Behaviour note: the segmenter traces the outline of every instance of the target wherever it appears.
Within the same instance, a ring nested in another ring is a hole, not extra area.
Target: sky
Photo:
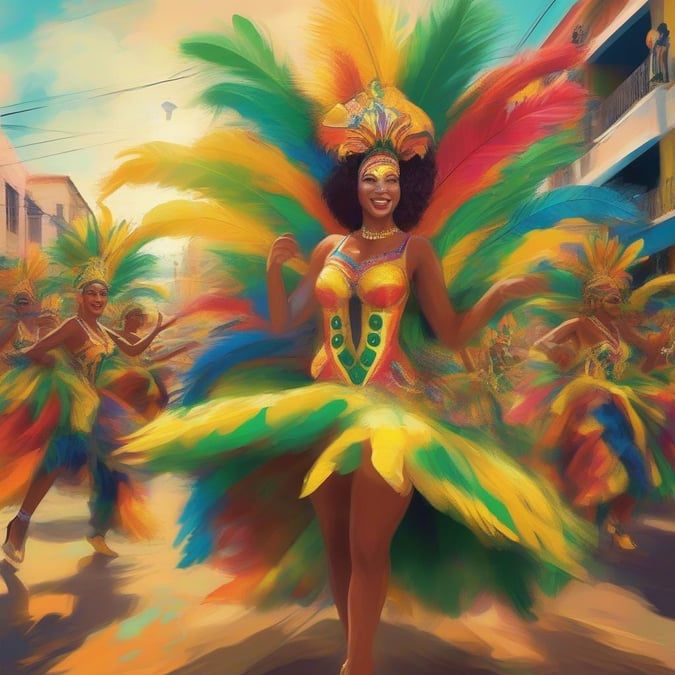
[[[196,97],[204,83],[196,66],[178,54],[178,40],[194,33],[227,29],[232,14],[244,14],[266,29],[278,53],[301,61],[304,46],[302,29],[308,12],[317,5],[317,0],[113,0],[0,0],[0,124],[30,173],[68,174],[90,205],[95,206],[100,180],[119,163],[118,153],[144,142],[155,140],[189,143],[203,135],[213,123],[213,115],[196,104]],[[518,45],[537,46],[572,6],[575,0],[492,0],[503,16],[500,54],[509,55]],[[107,201],[115,217],[139,222],[146,211],[175,194],[155,188],[123,188]],[[433,0],[397,0],[411,14],[427,12]],[[177,106],[168,120],[162,105],[167,100]]]

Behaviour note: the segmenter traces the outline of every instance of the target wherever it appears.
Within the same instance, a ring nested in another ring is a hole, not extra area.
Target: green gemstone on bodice
[[[346,370],[351,382],[358,385],[365,381],[369,371],[378,357],[378,352],[376,348],[380,346],[382,342],[380,332],[384,324],[382,315],[378,313],[370,313],[367,322],[370,331],[366,337],[366,345],[361,353],[355,353],[348,343],[342,331],[343,322],[340,316],[335,315],[330,318],[330,327],[334,332],[330,339],[331,346],[337,353],[337,359]]]
[[[360,363],[366,367],[370,367],[374,363],[376,356],[376,352],[369,348],[365,348],[360,357]]]
[[[338,355],[339,360],[345,368],[350,368],[355,362],[355,358],[349,350],[345,348]]]

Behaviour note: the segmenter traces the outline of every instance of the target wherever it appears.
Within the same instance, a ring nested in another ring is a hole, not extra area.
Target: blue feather
[[[608,402],[596,409],[593,415],[603,428],[602,437],[607,444],[616,454],[628,473],[631,493],[636,496],[646,495],[650,488],[649,479],[647,475],[646,463],[639,449],[635,444],[632,426],[614,402]]]
[[[215,342],[204,351],[186,374],[184,380],[182,405],[189,406],[203,401],[207,396],[209,390],[218,379],[234,368],[251,361],[267,358],[306,356],[311,348],[310,343],[314,337],[314,327],[276,337],[265,331],[231,332]]]
[[[582,218],[594,223],[615,226],[626,224],[638,226],[644,225],[644,217],[637,207],[616,192],[608,188],[591,186],[568,186],[551,191],[528,202],[515,212],[507,224],[492,241],[507,235],[521,236],[535,229],[546,229],[567,218]]]
[[[625,228],[619,228],[616,233],[624,244],[627,245],[637,240],[642,239],[643,243],[643,247],[641,251],[641,255],[650,256],[675,246],[675,222],[671,223],[670,222],[657,225],[648,225],[628,226]]]

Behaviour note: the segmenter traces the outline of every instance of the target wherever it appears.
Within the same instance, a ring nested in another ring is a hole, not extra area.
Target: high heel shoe
[[[9,561],[20,565],[24,561],[25,553],[25,537],[19,549],[17,548],[10,542],[11,529],[17,518],[13,518],[8,524],[6,530],[6,537],[2,546],[2,550],[9,560]]]
[[[117,558],[119,554],[108,546],[105,539],[102,535],[98,534],[99,535],[89,536],[86,538],[88,542],[96,552],[106,557],[113,558]]]
[[[637,549],[637,546],[630,536],[625,531],[622,524],[617,521],[607,521],[606,530],[610,536],[612,543],[622,550],[633,550]]]

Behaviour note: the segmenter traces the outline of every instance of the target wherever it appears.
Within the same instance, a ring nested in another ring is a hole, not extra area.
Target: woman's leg
[[[310,498],[319,520],[327,556],[330,585],[337,611],[346,635],[348,631],[348,620],[347,603],[351,571],[351,563],[349,541],[349,521],[352,475],[343,476],[334,474],[319,488],[314,492]]]
[[[54,470],[49,472],[43,467],[39,468],[32,480],[22,504],[18,515],[13,519],[8,527],[8,532],[7,541],[14,549],[18,551],[22,549],[31,517],[36,509],[51,487],[58,476],[59,470]]]
[[[108,557],[118,557],[117,553],[109,547],[105,541],[105,537],[112,524],[122,474],[110,469],[104,461],[96,460],[92,468],[92,490],[89,504],[90,512],[90,531],[86,539],[97,552]]]
[[[372,465],[369,452],[364,451],[362,462],[353,479],[351,499],[350,542],[352,573],[348,599],[349,628],[348,635],[347,675],[372,675],[374,666],[373,651],[374,640],[387,592],[390,569],[390,547],[392,539],[410,503],[412,492],[405,496],[400,495],[385,482]]]

